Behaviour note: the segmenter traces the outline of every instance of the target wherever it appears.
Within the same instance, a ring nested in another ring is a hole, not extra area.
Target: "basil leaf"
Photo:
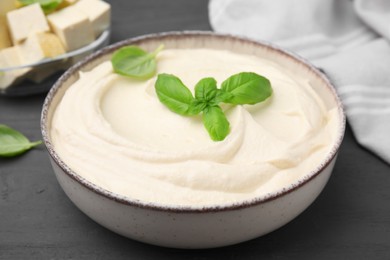
[[[162,50],[163,46],[164,45],[160,45],[156,50],[151,53],[149,53],[142,49],[136,46],[127,46],[115,51],[111,59],[111,60],[115,73],[125,76],[141,79],[147,79],[152,77],[156,73],[157,67],[155,56]]]
[[[203,78],[196,84],[195,89],[195,98],[200,101],[204,102],[207,105],[214,106],[218,106],[219,103],[223,102],[227,99],[231,98],[232,96],[231,94],[227,92],[217,88],[217,83],[215,79],[213,78]]]
[[[225,138],[229,133],[229,123],[224,113],[220,107],[218,106],[209,106],[203,110],[203,121],[204,125],[210,136],[212,140],[217,141],[221,141],[225,139]]]
[[[222,102],[226,102],[225,101],[230,99],[234,96],[232,94],[221,89],[218,89],[217,92],[216,97],[215,95],[214,101],[215,105],[217,105]]]
[[[215,79],[213,78],[203,78],[196,84],[195,89],[195,98],[199,100],[201,100],[205,102],[211,101],[216,97],[217,91],[217,83]]]
[[[269,80],[255,73],[247,72],[243,72],[230,77],[222,83],[221,89],[217,89],[217,81],[213,78],[203,78],[195,85],[195,99],[191,92],[181,81],[178,77],[168,74],[159,74],[155,86],[157,95],[161,102],[165,105],[172,111],[179,114],[189,116],[198,114],[203,111],[203,123],[212,140],[217,141],[222,141],[229,133],[230,129],[230,125],[223,111],[218,104],[222,102],[236,104],[254,104],[262,101],[268,98],[272,94],[272,90]]]
[[[243,72],[234,75],[225,80],[222,84],[221,89],[233,95],[223,102],[239,105],[248,104],[255,104],[259,102],[263,101],[268,98],[272,94],[272,90],[271,85],[269,80],[255,73],[249,72]]]
[[[196,106],[195,100],[191,92],[182,82],[179,78],[173,75],[167,74],[159,74],[157,80],[155,84],[155,89],[158,97],[160,101],[172,111],[179,114],[184,115],[193,115],[197,111]]]
[[[39,3],[41,7],[45,14],[51,13],[52,12],[56,10],[59,5],[64,1],[62,0],[18,0],[19,3],[23,6]]]
[[[19,132],[5,125],[0,125],[0,156],[5,157],[11,157],[16,156],[21,154],[42,143],[41,141],[31,142],[22,134]]]

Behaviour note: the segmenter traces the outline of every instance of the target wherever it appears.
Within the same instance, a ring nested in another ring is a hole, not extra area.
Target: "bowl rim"
[[[51,158],[62,171],[69,177],[89,190],[107,199],[129,206],[172,213],[194,213],[217,212],[236,210],[250,207],[269,202],[284,196],[298,189],[312,180],[324,171],[333,161],[337,155],[344,136],[346,124],[346,120],[344,108],[336,91],[334,86],[325,74],[305,59],[296,54],[265,41],[255,40],[240,36],[231,34],[216,33],[211,31],[186,31],[173,31],[148,34],[130,38],[110,45],[88,56],[68,69],[55,83],[47,95],[44,102],[41,115],[41,130],[44,143]],[[295,182],[275,192],[245,200],[233,203],[207,205],[207,206],[178,206],[146,202],[121,195],[107,190],[93,183],[82,177],[68,167],[56,152],[49,137],[48,112],[54,98],[64,82],[68,80],[71,76],[92,61],[101,57],[121,47],[128,45],[141,43],[145,41],[157,39],[170,39],[178,37],[211,37],[230,40],[247,43],[266,48],[293,59],[305,67],[312,73],[324,82],[324,86],[329,90],[336,102],[340,122],[337,137],[332,148],[320,165]]]

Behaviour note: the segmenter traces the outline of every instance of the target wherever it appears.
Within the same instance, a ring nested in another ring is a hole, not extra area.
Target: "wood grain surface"
[[[318,199],[301,215],[285,226],[265,236],[234,246],[209,250],[180,250],[151,246],[128,239],[115,234],[92,221],[71,203],[59,186],[52,171],[45,148],[41,146],[20,157],[9,159],[0,159],[0,259],[390,259],[390,166],[358,145],[348,126],[346,135],[331,179]],[[167,0],[163,1],[149,0],[112,0],[112,42],[148,33],[177,30],[210,30],[207,12],[207,0]],[[41,108],[46,94],[25,97],[0,97],[0,124],[6,124],[21,131],[33,140],[41,139],[39,124]]]

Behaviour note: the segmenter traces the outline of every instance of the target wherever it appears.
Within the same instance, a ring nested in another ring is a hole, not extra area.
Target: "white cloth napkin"
[[[209,17],[212,28],[217,32],[239,35],[254,39],[270,41],[295,52],[307,59],[316,66],[324,70],[334,83],[343,102],[349,122],[358,142],[375,153],[390,164],[390,0],[257,0],[209,0]]]

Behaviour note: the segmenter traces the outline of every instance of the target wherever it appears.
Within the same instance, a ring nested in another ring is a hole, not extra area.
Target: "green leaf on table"
[[[0,157],[13,157],[21,154],[42,143],[41,141],[31,142],[21,133],[5,125],[0,125]]]
[[[48,14],[56,10],[59,5],[64,1],[62,0],[18,0],[19,3],[23,6],[39,3],[41,7],[45,14]]]
[[[221,88],[224,91],[231,94],[231,97],[226,99],[224,102],[238,105],[249,104],[255,104],[263,101],[272,95],[272,90],[270,81],[266,78],[255,73],[251,72],[243,72],[231,76],[222,83]]]
[[[163,49],[163,45],[161,45],[154,51],[150,53],[144,50],[137,46],[131,46],[125,46],[114,52],[112,56],[111,60],[115,73],[125,76],[130,77],[141,79],[147,79],[152,77],[156,72],[157,68],[156,57],[159,52]]]

